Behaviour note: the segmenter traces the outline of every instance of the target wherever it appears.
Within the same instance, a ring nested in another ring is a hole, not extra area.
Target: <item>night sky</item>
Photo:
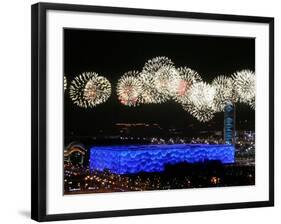
[[[105,103],[101,104],[94,108],[90,109],[79,108],[71,102],[67,91],[65,92],[64,103],[64,117],[65,135],[95,135],[101,128],[110,132],[115,123],[156,123],[165,128],[178,128],[189,127],[191,132],[196,129],[204,130],[209,128],[216,130],[223,130],[223,113],[218,113],[213,120],[207,123],[201,123],[184,111],[180,105],[171,101],[161,104],[146,104],[136,107],[128,107],[119,103],[116,93],[116,84],[118,79],[126,72],[130,70],[136,70],[141,71],[144,64],[147,60],[157,56],[165,56],[169,58],[174,62],[176,67],[187,66],[195,70],[200,74],[204,81],[211,82],[217,75],[230,75],[237,70],[248,69],[255,70],[255,40],[248,38],[232,38],[226,37],[168,34],[114,31],[114,32],[95,30],[84,30],[64,29],[64,73],[68,79],[68,87],[71,80],[77,75],[83,72],[89,71],[96,72],[105,77],[109,80],[112,86],[112,95]],[[239,104],[236,108],[236,129],[254,130],[254,126],[255,112],[247,106]]]

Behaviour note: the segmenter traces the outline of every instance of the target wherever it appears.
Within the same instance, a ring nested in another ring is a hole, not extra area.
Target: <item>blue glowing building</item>
[[[104,169],[108,169],[112,172],[118,174],[129,174],[143,172],[159,172],[164,171],[166,164],[176,164],[182,162],[195,163],[207,161],[217,160],[224,164],[230,163],[234,163],[234,158],[235,150],[233,145],[219,145],[211,144],[213,145],[203,144],[178,144],[168,145],[164,144],[162,145],[144,145],[110,146],[95,146],[90,149],[90,170],[96,170],[103,171]]]

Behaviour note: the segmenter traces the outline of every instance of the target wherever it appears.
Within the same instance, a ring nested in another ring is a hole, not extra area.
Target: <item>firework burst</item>
[[[90,107],[93,107],[99,104],[103,103],[107,101],[111,94],[111,85],[109,81],[104,77],[103,76],[99,76],[96,74],[92,76],[85,86],[84,91],[84,99],[89,103]]]
[[[118,97],[119,101],[123,104],[129,106],[135,106],[138,104],[141,92],[142,92],[142,84],[137,76],[140,73],[136,71],[130,71],[126,73],[118,80],[116,90]]]
[[[64,92],[67,88],[67,79],[65,75],[64,78],[63,82]]]
[[[233,85],[233,81],[231,78],[224,76],[218,76],[213,80],[212,85],[214,87],[216,92],[215,91],[214,105],[217,112],[225,111],[224,110],[224,109],[227,103],[232,103],[236,101],[236,97],[235,97]]]
[[[152,75],[150,73],[146,73],[142,72],[139,76],[138,78],[140,82],[142,87],[142,91],[139,97],[139,102],[142,103],[146,104],[155,103],[160,103],[165,101],[165,97],[164,99],[156,90],[153,85],[154,80]]]
[[[215,89],[214,87],[204,82],[198,82],[193,84],[189,92],[188,97],[188,101],[184,103],[183,104],[183,108],[196,118],[198,120],[202,122],[206,122],[210,120],[214,117],[215,109],[214,105]]]
[[[161,84],[160,78],[159,76],[155,76],[155,74],[142,72],[139,76],[138,78],[141,83],[142,87],[142,91],[139,98],[139,102],[142,103],[161,103],[165,102],[169,99],[169,95],[164,93],[164,91],[159,91],[159,87]],[[157,87],[157,89],[155,85],[159,86]]]
[[[73,81],[71,83],[69,90],[70,97],[75,105],[85,108],[97,106],[95,105],[105,102],[109,97],[111,93],[111,86],[108,80],[102,76],[98,76],[98,74],[93,72],[85,72],[75,77]]]
[[[139,79],[142,84],[142,90],[143,90],[141,95],[140,100],[143,103],[161,103],[165,102],[171,98],[172,94],[172,90],[174,86],[178,85],[179,79],[179,75],[177,69],[172,66],[163,66],[156,72],[152,74],[153,73],[148,73],[142,72],[139,77]]]
[[[239,102],[248,104],[252,108],[254,109],[255,107],[255,75],[253,71],[249,70],[244,70],[234,73],[232,77],[234,81],[233,81],[235,92],[237,96]]]
[[[157,72],[155,72],[153,79],[154,88],[161,94],[166,96],[167,99],[174,94],[175,89],[176,89],[179,84],[180,80],[180,76],[178,70],[173,66],[169,65],[161,67]]]
[[[248,105],[249,105],[251,109],[255,110],[255,99],[254,99],[250,101],[249,100]]]
[[[167,84],[169,83],[168,80],[171,80],[171,73],[175,73],[177,71],[174,69],[173,62],[169,58],[161,56],[162,57],[156,57],[151,59],[146,62],[140,75],[139,74],[139,79],[142,84],[142,93],[139,100],[142,103],[162,103],[168,100],[170,97]]]
[[[172,89],[171,87],[172,95],[173,97],[176,102],[182,103],[186,103],[188,100],[188,98],[189,92],[193,84],[203,81],[199,74],[195,71],[187,67],[181,67],[176,70],[178,70],[179,78],[174,81],[174,84]]]
[[[143,68],[143,72],[145,73],[149,73],[153,75],[156,72],[161,68],[164,66],[173,66],[174,64],[168,57],[160,56],[159,57],[155,57],[151,59],[146,62]]]
[[[203,105],[199,107],[197,107],[191,104],[185,103],[183,104],[182,105],[184,110],[186,110],[188,112],[199,121],[204,123],[210,121],[212,119],[213,119],[215,113],[213,109],[207,105]]]
[[[80,107],[82,107],[86,108],[90,105],[88,103],[84,98],[84,89],[87,83],[93,74],[92,73],[86,72],[87,73],[83,73],[77,76],[73,79],[69,88],[69,91],[70,97],[74,104]]]

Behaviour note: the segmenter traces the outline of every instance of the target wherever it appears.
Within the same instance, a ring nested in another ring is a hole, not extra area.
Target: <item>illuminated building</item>
[[[75,158],[72,157],[76,157],[75,160],[79,159],[77,160],[79,161],[78,163],[82,165],[84,163],[84,159],[86,152],[86,150],[84,146],[80,144],[74,142],[72,143],[71,143],[65,148],[64,153],[64,161],[69,162],[73,162],[71,161]]]
[[[235,143],[235,106],[231,103],[227,103],[224,110],[224,140],[225,144],[230,144],[234,145]]]
[[[234,158],[235,150],[233,145],[203,144],[174,144],[172,145],[165,144],[161,145],[141,145],[119,146],[95,146],[90,149],[90,169],[93,170],[103,171],[105,168],[116,174],[127,174],[143,172],[163,172],[166,164],[176,164],[181,162],[196,163],[211,161],[219,161],[224,164],[230,163],[234,163]]]

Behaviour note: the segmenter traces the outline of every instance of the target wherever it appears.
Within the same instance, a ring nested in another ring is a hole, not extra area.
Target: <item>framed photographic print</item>
[[[32,6],[32,219],[43,221],[121,216],[257,207],[274,206],[274,33],[274,18],[171,11],[46,3],[39,3]]]

